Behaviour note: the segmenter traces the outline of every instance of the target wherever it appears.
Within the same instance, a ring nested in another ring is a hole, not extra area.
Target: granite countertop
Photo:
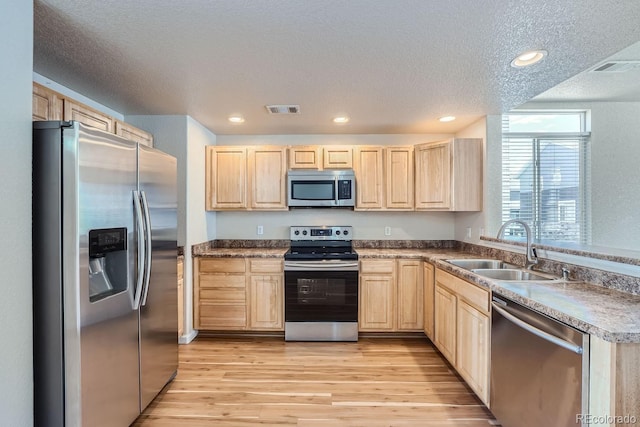
[[[454,258],[486,258],[480,255],[449,248],[355,248],[361,260],[369,259],[396,258],[423,259],[452,274],[528,307],[574,327],[610,342],[623,343],[640,343],[640,296],[627,293],[582,281],[564,281],[560,280],[546,281],[507,282],[489,279],[448,263],[444,260]],[[212,257],[247,257],[282,258],[288,247],[212,247],[204,245],[193,250],[193,256]]]
[[[360,259],[375,258],[421,258],[452,274],[526,306],[585,332],[592,334],[606,341],[618,343],[640,343],[640,296],[634,295],[582,281],[565,281],[561,280],[543,281],[508,282],[489,279],[448,263],[444,260],[452,258],[484,258],[475,254],[448,249],[357,249]]]
[[[238,258],[247,257],[270,258],[282,258],[288,249],[289,248],[209,248],[193,254],[194,256],[207,257],[226,257],[231,258],[240,257]]]

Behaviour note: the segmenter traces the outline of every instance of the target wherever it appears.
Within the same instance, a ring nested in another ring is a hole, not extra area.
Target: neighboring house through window
[[[590,244],[589,209],[589,145],[590,135],[586,130],[586,112],[537,111],[533,112],[514,112],[503,116],[502,159],[502,222],[516,218],[525,221],[531,228],[535,238],[544,241],[557,241]],[[506,230],[506,235],[521,236],[525,233],[519,226],[515,225]]]

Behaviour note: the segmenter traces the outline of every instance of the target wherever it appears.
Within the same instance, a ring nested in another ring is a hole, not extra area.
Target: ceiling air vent
[[[270,114],[286,115],[293,114],[300,114],[300,105],[288,105],[282,104],[280,105],[267,105],[265,106],[267,110]]]
[[[593,72],[620,73],[640,69],[640,61],[636,60],[631,61],[608,61],[596,67],[590,71]]]

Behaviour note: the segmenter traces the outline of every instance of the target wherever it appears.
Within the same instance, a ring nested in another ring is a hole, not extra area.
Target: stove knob
[[[348,235],[349,233],[349,231],[348,230],[344,230],[343,233],[344,235]]]
[[[296,235],[296,236],[300,234],[300,231],[299,230],[295,230],[294,234]]]
[[[338,229],[336,232],[336,236],[337,234],[339,236],[341,233],[340,229],[339,231]]]
[[[301,233],[306,236],[308,234],[306,230],[305,230]]]

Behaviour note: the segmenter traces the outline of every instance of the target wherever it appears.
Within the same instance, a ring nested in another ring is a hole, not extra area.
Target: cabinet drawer
[[[244,329],[246,325],[246,306],[242,305],[227,305],[205,304],[201,304],[199,308],[199,327],[203,329]]]
[[[202,288],[234,288],[245,289],[245,275],[212,275],[200,274],[199,277],[199,286]]]
[[[449,289],[467,301],[468,303],[485,312],[489,313],[489,291],[481,288],[475,285],[465,281],[439,269],[436,269],[436,282]]]
[[[360,274],[368,274],[366,273],[374,274],[382,274],[387,273],[392,274],[394,271],[395,260],[391,259],[385,260],[377,260],[361,260],[360,267]]]
[[[245,262],[244,258],[201,258],[199,262],[199,269],[200,273],[245,273]]]
[[[251,273],[283,273],[283,261],[280,259],[249,259],[249,268]]]
[[[199,292],[200,303],[210,303],[208,302],[226,304],[230,303],[237,304],[244,304],[246,300],[244,287],[243,289],[237,288],[232,288],[228,289],[200,289]]]

